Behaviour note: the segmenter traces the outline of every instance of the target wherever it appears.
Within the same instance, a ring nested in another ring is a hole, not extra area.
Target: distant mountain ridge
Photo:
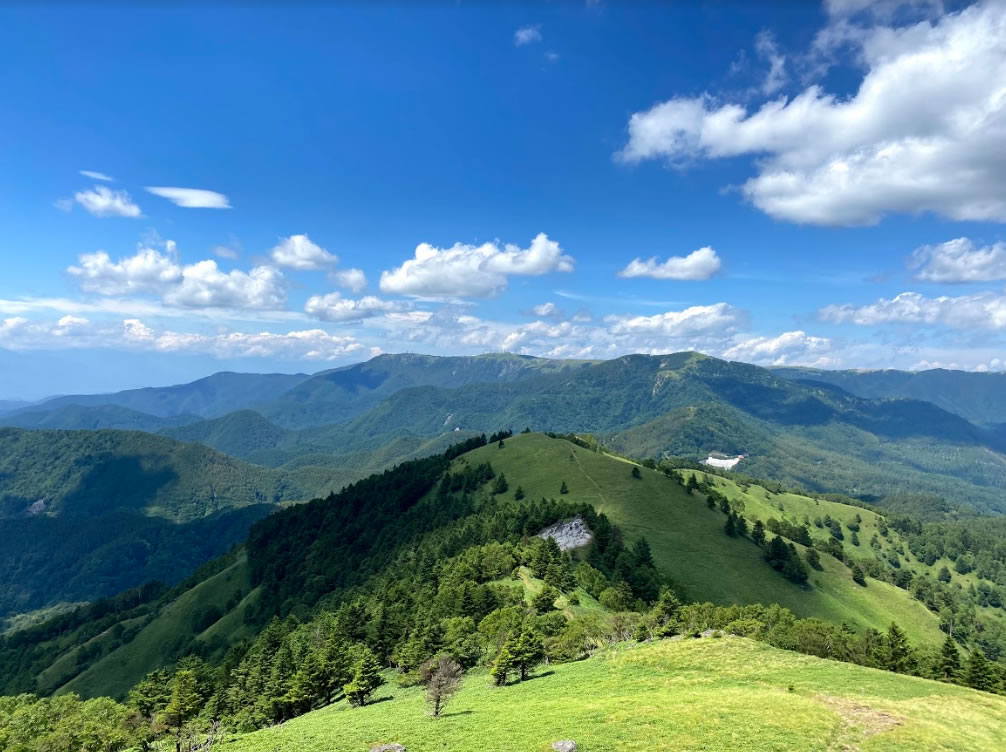
[[[959,415],[978,425],[993,425],[1006,423],[1006,372],[973,372],[943,369],[933,369],[921,371],[875,370],[831,370],[804,368],[772,368],[772,372],[781,377],[793,380],[815,381],[834,385],[858,396],[871,399],[892,398],[907,398],[930,402],[948,411]]]

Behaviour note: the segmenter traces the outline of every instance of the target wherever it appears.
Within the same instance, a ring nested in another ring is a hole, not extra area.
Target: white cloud
[[[915,274],[916,279],[934,282],[951,283],[996,281],[1006,279],[1006,243],[1000,242],[982,247],[976,247],[972,241],[964,236],[940,244],[922,246],[914,251],[908,265],[917,270]]]
[[[78,192],[74,194],[74,200],[93,216],[104,217],[116,216],[134,218],[141,216],[141,210],[131,199],[128,193],[123,190],[111,190],[105,186],[97,185],[93,189]],[[66,208],[70,205],[64,201],[56,204],[62,208]]]
[[[82,290],[107,295],[122,295],[153,292],[159,292],[168,286],[179,282],[183,276],[173,245],[169,245],[167,253],[163,254],[153,248],[140,248],[136,255],[113,262],[105,250],[80,255],[78,264],[67,269],[68,273],[76,278]]]
[[[178,206],[186,208],[200,208],[227,209],[231,207],[227,196],[218,192],[201,189],[174,187],[145,187],[148,192],[171,201]]]
[[[68,273],[77,279],[82,290],[107,296],[143,294],[159,295],[167,305],[186,308],[259,309],[268,310],[282,308],[286,300],[285,281],[281,272],[269,266],[258,266],[247,272],[237,270],[222,272],[214,260],[204,260],[186,266],[179,263],[174,243],[167,240],[165,254],[153,248],[140,248],[136,255],[115,261],[104,251],[80,255],[78,264],[68,268]]]
[[[1006,328],[1006,296],[989,292],[955,297],[946,296],[928,297],[916,292],[904,292],[891,299],[879,299],[870,304],[858,306],[848,304],[827,306],[818,313],[822,320],[835,323],[849,323],[866,326],[891,323],[941,325],[953,328],[997,330]]]
[[[812,336],[803,331],[789,331],[774,337],[759,336],[743,339],[721,353],[724,358],[759,364],[781,365],[798,365],[818,367],[827,367],[835,364],[830,355],[833,346],[831,340],[823,337]]]
[[[113,182],[116,180],[112,177],[100,172],[85,170],[80,170],[79,174],[89,178],[102,181]]]
[[[742,313],[730,305],[723,302],[705,306],[692,306],[681,311],[670,311],[650,316],[610,316],[605,319],[611,326],[612,334],[654,334],[671,337],[689,336],[702,332],[721,332],[725,333],[734,329],[742,322]]]
[[[270,253],[272,260],[278,265],[300,270],[316,270],[338,262],[338,257],[312,242],[306,234],[298,234],[281,239],[280,243],[275,246]]]
[[[565,312],[554,303],[550,301],[532,307],[531,312],[536,316],[540,318],[559,319],[565,318]]]
[[[957,220],[1006,221],[1006,17],[1006,3],[986,1],[937,19],[908,26],[855,26],[845,21],[843,39],[856,45],[865,73],[857,92],[848,99],[833,95],[814,84],[793,99],[779,98],[751,112],[737,103],[718,103],[713,97],[675,98],[633,115],[629,122],[629,140],[618,156],[627,163],[662,158],[675,165],[699,158],[757,157],[757,174],[742,185],[742,193],[766,214],[791,221],[825,225],[860,225],[878,222],[885,214],[932,212]]]
[[[76,317],[63,317],[57,321],[33,321],[20,317],[0,320],[0,346],[12,350],[25,350],[67,348],[100,348],[168,353],[201,353],[220,358],[249,357],[280,358],[294,360],[335,360],[348,355],[376,354],[376,348],[368,348],[349,335],[336,336],[319,329],[296,330],[281,332],[263,331],[259,332],[223,331],[211,333],[173,331],[169,329],[159,330],[134,317],[108,322],[94,322]]]
[[[756,36],[755,48],[758,55],[769,63],[769,69],[761,87],[762,93],[768,95],[773,94],[783,87],[787,80],[786,63],[786,57],[780,53],[772,33],[768,31],[762,31]]]
[[[240,252],[238,250],[228,246],[219,245],[214,247],[213,252],[218,257],[230,260],[235,260],[240,257]]]
[[[511,275],[539,276],[554,271],[571,272],[575,260],[563,253],[559,244],[540,232],[526,250],[509,243],[501,248],[497,243],[485,243],[479,246],[457,243],[450,248],[440,250],[424,242],[416,248],[415,257],[406,261],[398,268],[381,273],[380,290],[390,293],[433,298],[474,297],[490,297],[503,291],[507,285],[507,277]]]
[[[683,280],[707,280],[716,274],[721,268],[721,261],[713,248],[707,246],[696,250],[683,257],[671,257],[661,264],[655,256],[645,260],[637,258],[630,262],[617,276],[626,278],[647,277],[658,279]]]
[[[221,271],[214,260],[204,260],[183,267],[181,283],[164,294],[163,300],[170,305],[199,308],[230,308],[275,309],[282,308],[286,301],[285,281],[281,271],[269,266],[257,266],[246,272],[239,270]]]
[[[333,274],[334,281],[341,287],[348,289],[354,293],[358,293],[367,287],[367,280],[363,271],[357,267],[338,271]]]
[[[514,34],[514,42],[516,46],[523,46],[542,41],[541,29],[540,25],[533,25],[519,28]]]
[[[559,52],[551,51],[547,51],[545,54],[545,58],[550,62],[557,62],[560,58]]]
[[[373,317],[384,313],[401,311],[408,309],[410,305],[400,302],[382,300],[373,296],[366,296],[358,300],[343,298],[340,293],[334,292],[326,295],[315,295],[310,297],[305,304],[305,312],[312,317],[325,321],[340,322],[358,320]]]

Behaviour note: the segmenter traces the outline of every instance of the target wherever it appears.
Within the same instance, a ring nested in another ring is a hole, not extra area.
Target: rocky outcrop
[[[581,516],[578,515],[570,520],[558,522],[542,530],[537,537],[546,539],[550,537],[554,539],[562,551],[573,549],[586,545],[592,541],[593,537],[592,533]]]

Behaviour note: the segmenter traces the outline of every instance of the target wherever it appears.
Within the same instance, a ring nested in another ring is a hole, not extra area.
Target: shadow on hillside
[[[137,455],[117,456],[103,454],[91,457],[78,457],[77,464],[91,463],[74,490],[62,499],[61,508],[62,515],[88,517],[118,509],[141,510],[149,504],[161,489],[178,480],[177,472],[168,467],[145,467]]]
[[[524,682],[534,681],[535,680],[551,676],[555,674],[554,670],[549,670],[544,672],[535,674],[531,676],[524,680]],[[520,683],[515,681],[513,684]]]
[[[465,710],[447,713],[443,713],[438,717],[443,718],[458,716],[473,715],[474,711],[470,709]]]

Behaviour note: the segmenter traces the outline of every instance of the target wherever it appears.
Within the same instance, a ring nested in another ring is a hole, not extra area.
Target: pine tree
[[[504,445],[504,441],[502,438],[499,440],[498,447],[500,449],[504,448],[505,444]]]
[[[737,515],[735,522],[736,530],[739,536],[746,536],[748,532],[748,524],[746,518],[741,515]]]
[[[495,495],[506,493],[509,487],[505,474],[501,473],[495,478],[492,487],[492,494]]]
[[[806,560],[808,565],[812,568],[819,571],[823,569],[817,549],[809,548],[806,553]]]
[[[961,660],[959,651],[955,642],[951,636],[948,634],[941,648],[936,667],[935,678],[945,681],[951,682],[955,681],[961,669]]]
[[[853,581],[859,585],[865,587],[867,583],[866,584],[865,574],[862,568],[856,563],[852,568],[851,573]]]
[[[883,653],[884,669],[900,673],[910,673],[915,667],[915,656],[905,633],[896,623],[892,622],[884,638]]]
[[[948,583],[952,580],[951,574],[949,570],[946,566],[942,566],[938,573],[937,578],[940,582]]]
[[[561,484],[560,491],[558,492],[562,495],[568,494],[569,490],[567,485],[565,481],[563,480]]]
[[[351,705],[358,707],[363,706],[367,703],[375,690],[385,683],[380,674],[380,665],[376,657],[368,648],[364,647],[361,658],[358,664],[352,680],[344,688],[345,694]]]
[[[514,493],[514,497],[515,501],[519,501],[525,498],[525,493],[521,486],[518,486]]]
[[[649,616],[652,622],[655,635],[659,637],[669,637],[677,634],[678,630],[677,614],[681,603],[670,588],[663,586],[660,591],[657,601],[651,609]]]
[[[526,680],[537,665],[543,661],[545,656],[543,643],[537,633],[525,626],[518,638],[512,651],[515,668],[521,681]]]
[[[975,647],[968,659],[966,671],[966,681],[967,685],[975,689],[988,692],[994,691],[994,680],[991,667],[983,651],[980,647]]]
[[[645,537],[640,537],[633,546],[632,551],[636,567],[644,566],[653,567],[654,565],[651,548]]]
[[[764,546],[765,542],[765,527],[761,520],[756,520],[751,531],[751,539],[760,547]]]
[[[736,537],[736,528],[733,515],[728,515],[724,527],[724,531],[728,536],[732,537]]]
[[[175,739],[175,746],[176,752],[181,752],[182,744],[182,737],[186,724],[198,714],[201,704],[201,699],[197,689],[197,679],[194,671],[188,670],[181,670],[176,673],[172,685],[171,697],[164,712],[166,724],[173,732]]]
[[[641,479],[641,474],[639,469],[637,465],[632,468],[631,474],[634,479]]]
[[[546,585],[541,592],[533,598],[532,605],[538,614],[546,613],[555,609],[554,603],[559,595],[558,591],[550,585]]]
[[[515,643],[509,638],[503,645],[490,670],[490,674],[493,679],[496,686],[504,686],[507,682],[508,677],[515,669],[515,660],[511,649]]]

